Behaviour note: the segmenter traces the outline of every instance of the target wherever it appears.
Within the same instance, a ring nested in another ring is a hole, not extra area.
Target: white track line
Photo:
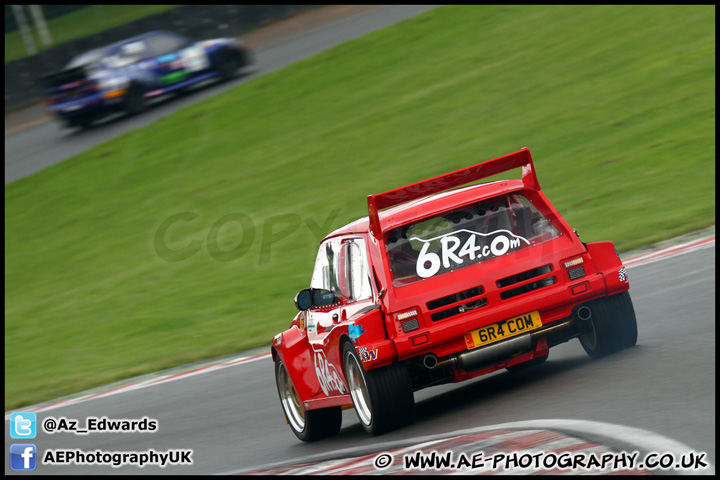
[[[715,245],[715,236],[709,237],[687,242],[677,245],[675,245],[654,251],[634,256],[623,261],[627,268],[653,263],[660,260],[702,249],[711,247]]]
[[[46,404],[42,404],[30,407],[14,409],[13,411],[19,411],[42,412],[80,403],[93,399],[106,397],[117,394],[137,390],[151,386],[195,375],[216,371],[228,367],[236,366],[242,364],[248,363],[268,357],[271,353],[267,352],[249,357],[245,356],[217,363],[206,365],[189,370],[153,378],[146,380],[119,386],[104,391],[86,394],[78,397],[62,399]],[[5,412],[5,420],[8,421],[12,412]]]

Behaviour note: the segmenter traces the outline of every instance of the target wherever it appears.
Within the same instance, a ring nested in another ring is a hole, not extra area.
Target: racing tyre
[[[523,371],[534,366],[539,365],[543,363],[547,360],[549,355],[546,355],[542,357],[537,357],[525,362],[508,367],[507,368],[508,371],[515,373]]]
[[[230,80],[238,75],[245,62],[241,53],[233,50],[225,49],[218,53],[218,65],[217,69],[220,77],[224,80]]]
[[[342,421],[342,407],[334,407],[305,411],[302,405],[301,400],[283,363],[278,356],[275,365],[276,384],[284,413],[292,431],[299,439],[305,442],[311,442],[334,435],[340,430]]]
[[[67,127],[72,128],[78,128],[82,130],[89,128],[92,124],[94,120],[91,116],[78,116],[71,119],[66,120]]]
[[[635,311],[628,291],[622,293],[588,302],[588,306],[592,313],[590,321],[590,328],[579,337],[580,343],[591,358],[599,358],[609,354],[635,345],[637,340],[637,327]]]
[[[147,106],[147,101],[144,95],[143,89],[138,85],[132,85],[127,91],[123,107],[126,113],[131,116],[139,114],[146,110]]]
[[[343,362],[345,374],[355,410],[362,426],[369,434],[378,435],[408,425],[414,421],[415,406],[412,385],[405,366],[397,363],[371,370],[365,370],[353,344],[347,341],[343,347]]]

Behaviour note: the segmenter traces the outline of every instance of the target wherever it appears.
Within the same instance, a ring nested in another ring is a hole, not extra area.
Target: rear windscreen
[[[401,286],[517,251],[525,247],[546,241],[558,236],[560,232],[532,204],[526,197],[518,194],[509,194],[456,209],[391,230],[386,237],[386,247],[389,257],[395,286]]]
[[[106,52],[104,49],[97,49],[82,54],[72,59],[65,67],[65,69],[71,69],[83,66],[87,66],[96,64],[102,59]]]

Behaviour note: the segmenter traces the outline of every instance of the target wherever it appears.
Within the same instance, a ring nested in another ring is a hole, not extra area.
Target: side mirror
[[[325,306],[340,302],[338,296],[333,292],[329,290],[321,289],[311,289],[312,297],[312,306]]]
[[[311,289],[304,289],[297,294],[295,298],[295,304],[298,310],[303,311],[309,309],[312,305],[312,296]]]
[[[297,294],[295,298],[295,304],[299,311],[304,311],[314,306],[324,306],[339,302],[338,296],[330,290],[320,289],[314,289],[304,289]]]

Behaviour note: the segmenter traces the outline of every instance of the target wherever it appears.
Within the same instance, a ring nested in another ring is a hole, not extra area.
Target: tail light
[[[563,262],[563,266],[568,272],[570,280],[574,280],[582,277],[586,275],[583,265],[584,261],[583,257],[578,257],[573,259]]]
[[[398,321],[402,321],[412,317],[416,317],[418,314],[416,309],[415,309],[397,314],[396,317]]]
[[[410,332],[416,330],[420,328],[419,319],[418,308],[413,309],[402,312],[396,314],[396,319],[399,324],[398,334],[402,334]]]

